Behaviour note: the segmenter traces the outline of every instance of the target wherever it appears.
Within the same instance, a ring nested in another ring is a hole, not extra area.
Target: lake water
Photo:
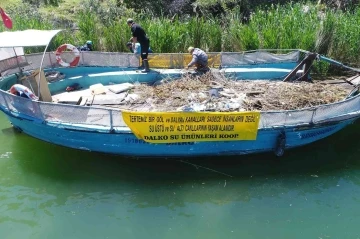
[[[281,158],[277,158],[271,154],[264,154],[234,157],[191,159],[145,159],[125,158],[75,150],[49,144],[14,131],[2,113],[0,119],[0,238],[50,238],[54,239],[111,238],[238,238],[246,239],[251,238],[323,238],[360,238],[359,222],[360,218],[360,121],[333,136],[312,145],[289,151]]]

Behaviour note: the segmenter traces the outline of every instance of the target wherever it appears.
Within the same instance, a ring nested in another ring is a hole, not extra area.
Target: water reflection
[[[269,197],[277,197],[290,192],[295,192],[299,196],[310,194],[320,194],[323,190],[337,187],[340,181],[344,180],[349,183],[360,185],[360,179],[350,170],[358,170],[360,166],[358,158],[360,142],[357,140],[360,124],[357,123],[327,139],[305,147],[286,152],[285,157],[277,158],[271,154],[265,154],[236,157],[189,159],[146,159],[124,158],[116,156],[92,153],[69,149],[39,141],[22,134],[10,132],[11,129],[5,129],[5,137],[12,138],[14,147],[21,149],[12,153],[10,159],[15,160],[18,167],[10,163],[8,169],[13,175],[11,180],[1,179],[3,185],[0,191],[3,196],[5,188],[10,188],[15,191],[19,187],[28,192],[48,199],[39,204],[40,208],[63,205],[70,203],[84,203],[90,206],[97,203],[114,202],[129,202],[139,208],[156,207],[164,206],[170,209],[178,207],[184,207],[186,203],[209,203],[221,205],[237,201],[242,202]],[[22,175],[15,179],[16,174]]]
[[[0,137],[0,155],[4,155],[0,160],[0,238],[119,238],[119,234],[126,238],[310,238],[344,238],[343,234],[345,230],[352,239],[358,237],[357,208],[360,193],[358,172],[360,168],[358,158],[360,142],[358,140],[360,123],[353,125],[329,138],[309,146],[286,152],[285,157],[277,158],[271,154],[252,155],[237,157],[190,159],[137,159],[90,153],[66,148],[46,143],[16,132],[0,117],[0,123],[3,127]]]

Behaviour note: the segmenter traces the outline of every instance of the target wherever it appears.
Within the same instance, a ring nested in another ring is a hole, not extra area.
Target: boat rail
[[[33,101],[22,97],[18,97],[1,90],[0,93],[0,109],[7,114],[15,117],[19,117],[30,120],[39,121],[45,123],[54,123],[60,125],[72,125],[78,127],[83,127],[87,129],[100,129],[112,131],[117,128],[127,127],[122,118],[122,110],[91,106],[83,106]],[[360,117],[360,94],[340,102],[297,110],[275,111],[262,111],[260,118],[259,129],[264,129],[278,127],[286,127],[293,126],[310,125],[322,123],[329,123],[342,120]]]
[[[209,58],[209,66],[216,68],[224,68],[237,67],[262,64],[267,64],[296,63],[303,58],[306,53],[304,51],[295,49],[282,50],[261,50],[241,52],[213,52],[207,53]],[[85,52],[80,52],[80,57],[79,66],[119,67],[124,68],[138,67],[140,63],[140,59],[131,53],[107,52],[102,52],[89,51]],[[192,56],[187,53],[150,53],[148,58],[151,68],[176,69],[184,68],[191,60]],[[18,71],[27,71],[41,68],[45,69],[62,67],[56,62],[56,55],[52,52],[46,52],[44,53],[37,53],[24,55],[26,64],[25,66],[22,65],[18,67]],[[14,64],[5,64],[5,62],[10,60],[0,61],[0,73],[5,72],[10,69],[14,69]],[[71,59],[73,56],[71,52],[65,52],[61,54],[63,59]],[[14,71],[9,72],[14,74]]]

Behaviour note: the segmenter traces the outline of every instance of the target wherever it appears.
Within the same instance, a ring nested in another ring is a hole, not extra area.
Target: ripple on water
[[[0,159],[6,159],[10,158],[10,154],[11,156],[12,152],[4,152],[6,153],[2,153],[0,156]]]

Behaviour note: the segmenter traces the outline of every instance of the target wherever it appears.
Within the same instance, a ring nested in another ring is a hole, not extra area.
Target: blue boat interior
[[[82,66],[74,68],[57,68],[45,69],[44,72],[57,71],[66,76],[62,79],[54,82],[48,82],[49,89],[52,95],[64,92],[66,88],[70,85],[77,83],[80,87],[85,89],[95,84],[100,83],[104,85],[139,82],[140,83],[146,83],[151,85],[157,81],[167,78],[174,79],[180,78],[186,71],[179,69],[152,69],[147,73],[141,73],[137,68],[117,67],[87,66]],[[212,71],[225,75],[227,78],[239,80],[281,80],[298,64],[294,62],[290,62],[288,63],[267,64],[247,65],[230,68],[216,69],[212,69]],[[14,74],[3,78],[0,82],[0,88],[3,90],[8,90],[11,86],[17,82],[17,75]]]

